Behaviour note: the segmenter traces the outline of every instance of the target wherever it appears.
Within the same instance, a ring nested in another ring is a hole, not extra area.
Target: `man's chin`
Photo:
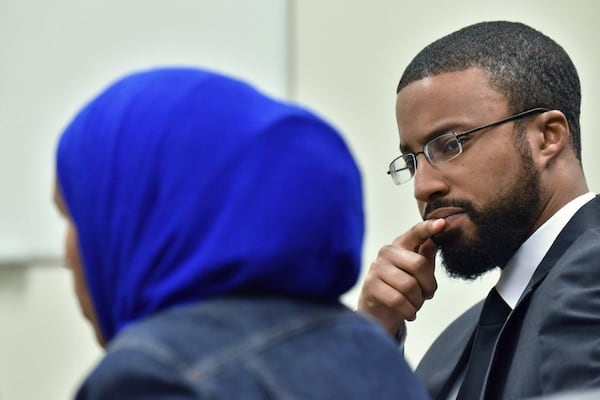
[[[494,263],[489,254],[479,251],[480,247],[476,245],[470,244],[451,242],[445,242],[439,247],[441,255],[442,264],[449,277],[470,281],[477,279],[486,273],[496,268]]]
[[[480,277],[489,271],[495,269],[495,265],[489,254],[482,252],[482,245],[475,240],[470,240],[463,235],[459,230],[444,232],[432,238],[439,248],[442,260],[442,264],[449,277],[470,281]]]
[[[465,281],[473,281],[481,277],[488,272],[494,270],[496,267],[492,265],[487,266],[489,267],[482,268],[475,270],[471,270],[467,271],[459,268],[450,268],[447,264],[443,263],[444,268],[448,276],[453,279],[459,279]]]

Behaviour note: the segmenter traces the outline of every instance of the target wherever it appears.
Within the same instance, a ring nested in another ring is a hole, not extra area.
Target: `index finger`
[[[412,251],[418,253],[420,248],[424,244],[435,235],[443,231],[447,222],[441,218],[439,219],[423,221],[415,225],[405,234],[396,238],[392,244]]]

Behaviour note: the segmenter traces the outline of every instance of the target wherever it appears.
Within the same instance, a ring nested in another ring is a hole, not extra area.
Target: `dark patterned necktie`
[[[498,293],[494,287],[488,295],[484,303],[476,330],[466,370],[465,376],[457,397],[458,400],[474,400],[479,399],[493,351],[499,332],[511,310]]]

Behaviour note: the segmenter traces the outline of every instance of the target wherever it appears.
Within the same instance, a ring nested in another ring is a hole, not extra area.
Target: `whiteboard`
[[[69,0],[44,1],[30,0],[1,0],[0,5],[0,166],[0,264],[25,264],[41,259],[54,259],[62,253],[63,222],[51,203],[54,174],[54,152],[58,135],[82,105],[120,75],[137,69],[160,65],[194,65],[218,70],[249,81],[265,91],[278,97],[288,97],[288,2],[280,0],[170,0],[105,0],[101,1]]]

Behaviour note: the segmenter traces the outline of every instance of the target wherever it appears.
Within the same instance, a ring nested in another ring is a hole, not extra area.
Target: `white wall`
[[[27,400],[40,399],[65,399],[72,398],[72,391],[101,354],[99,347],[95,344],[93,332],[81,315],[74,296],[69,271],[55,264],[42,264],[32,266],[11,266],[0,267],[0,313],[1,317],[0,334],[0,399],[6,400],[19,399]]]
[[[2,0],[0,6],[0,180],[3,190],[0,200],[0,263],[17,265],[0,266],[0,399],[69,399],[81,379],[101,354],[86,323],[81,318],[74,299],[69,273],[56,260],[61,248],[62,225],[50,203],[52,183],[54,143],[60,131],[79,106],[113,78],[130,69],[160,63],[179,63],[207,65],[247,78],[271,93],[293,98],[312,107],[343,130],[363,170],[367,207],[367,234],[364,259],[365,268],[383,243],[387,243],[419,219],[409,186],[396,188],[385,174],[387,163],[398,153],[394,116],[395,86],[405,65],[424,45],[464,25],[486,19],[522,20],[549,34],[566,48],[578,67],[583,85],[583,157],[592,191],[600,190],[599,159],[593,152],[600,147],[593,112],[600,107],[600,82],[594,75],[600,64],[596,51],[600,37],[596,22],[599,6],[592,0],[564,2],[543,0],[506,0],[500,3],[470,0],[430,2],[338,0],[252,0],[194,0],[58,1]],[[411,326],[405,354],[415,364],[431,341],[449,320],[484,294],[494,281],[492,276],[471,284],[449,281],[440,270],[438,294],[422,310]],[[358,287],[344,298],[351,307],[356,301]],[[288,26],[285,9],[291,2],[293,18]]]
[[[583,94],[582,119],[584,164],[592,191],[600,191],[600,159],[595,153],[600,147],[596,110],[600,109],[600,81],[597,77],[600,61],[598,53],[600,34],[597,19],[600,8],[595,1],[508,0],[497,2],[477,0],[441,1],[413,1],[381,0],[369,2],[358,0],[301,0],[294,3],[296,47],[294,58],[295,79],[292,93],[296,99],[317,109],[345,132],[362,167],[367,207],[367,237],[364,254],[365,271],[381,245],[388,243],[419,220],[411,186],[395,187],[385,172],[388,164],[398,153],[398,143],[394,115],[395,89],[403,69],[417,52],[434,40],[466,25],[484,20],[504,19],[528,23],[554,38],[569,52],[579,70]],[[498,277],[494,273],[473,283],[449,280],[440,267],[437,272],[439,288],[434,299],[424,305],[415,322],[410,323],[405,352],[411,364],[417,362],[433,339],[447,323],[468,306],[484,296]],[[356,304],[358,287],[345,298],[349,304]]]
[[[131,70],[155,65],[178,64],[204,66],[239,76],[277,96],[286,96],[288,91],[288,2],[284,0],[171,0],[114,0],[92,1],[68,0],[43,1],[29,0],[0,0],[0,180],[2,187],[0,208],[0,400],[61,399],[71,398],[76,387],[101,354],[91,330],[81,316],[74,297],[69,272],[60,266],[59,255],[62,249],[63,224],[51,204],[54,146],[61,130],[83,103],[120,75]]]
[[[0,75],[3,79],[0,94],[0,130],[3,140],[0,149],[0,179],[4,187],[0,212],[0,256],[6,260],[56,255],[60,239],[55,233],[59,222],[56,214],[48,212],[48,200],[52,188],[54,143],[58,134],[82,104],[119,76],[134,69],[157,65],[176,64],[204,66],[246,78],[279,97],[287,94],[288,73],[287,56],[287,2],[279,0],[259,0],[251,2],[232,0],[176,0],[168,2],[157,0],[93,1],[60,0],[47,2],[31,0],[1,0],[0,5]]]

